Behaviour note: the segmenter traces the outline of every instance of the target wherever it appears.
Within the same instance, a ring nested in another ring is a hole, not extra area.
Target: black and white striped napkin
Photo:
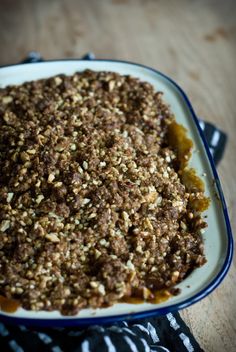
[[[22,325],[18,326],[7,325],[0,322],[0,351],[5,352],[11,351],[16,352],[101,352],[157,352],[161,351],[172,352],[194,352],[203,351],[198,343],[185,323],[181,318],[178,312],[159,317],[155,317],[130,321],[124,321],[108,326],[100,326],[96,325],[85,328],[28,328]],[[227,139],[227,135],[211,124],[200,120],[200,125],[203,131],[209,146],[214,161],[217,165],[223,155]],[[41,61],[41,57],[33,55],[24,62],[36,62]],[[82,58],[92,59],[91,53]]]
[[[83,329],[77,328],[31,329],[21,326],[6,326],[0,322],[0,333],[1,351],[6,352],[10,351],[19,352],[91,352],[159,352],[163,351],[170,352],[186,352],[203,351],[178,313],[174,314],[170,313],[165,316],[140,320],[129,322],[124,321],[110,326],[100,326],[96,325]]]

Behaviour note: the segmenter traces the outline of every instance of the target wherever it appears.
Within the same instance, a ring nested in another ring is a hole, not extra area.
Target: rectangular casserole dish
[[[69,75],[87,69],[98,71],[112,71],[139,78],[150,83],[159,91],[164,93],[164,100],[170,107],[175,116],[177,122],[183,125],[188,130],[188,135],[194,143],[194,149],[189,166],[197,170],[197,174],[205,181],[206,194],[211,200],[211,205],[206,212],[208,227],[203,235],[205,251],[207,262],[204,266],[195,270],[182,282],[177,287],[181,288],[181,293],[165,302],[158,304],[151,304],[147,303],[135,304],[120,303],[108,308],[98,309],[84,309],[78,315],[71,317],[62,316],[59,312],[39,312],[27,311],[21,308],[13,313],[0,312],[0,320],[18,324],[42,326],[56,326],[87,325],[108,323],[126,319],[146,317],[153,315],[162,315],[172,311],[184,308],[202,299],[212,291],[221,283],[229,268],[232,260],[233,246],[232,235],[226,205],[218,176],[212,158],[195,114],[187,97],[180,87],[168,77],[159,72],[145,66],[128,62],[107,60],[61,60],[11,66],[0,68],[0,87],[15,84],[20,84],[24,82],[49,77],[63,73]]]

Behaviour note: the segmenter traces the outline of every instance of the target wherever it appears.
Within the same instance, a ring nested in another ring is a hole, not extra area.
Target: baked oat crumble
[[[17,86],[10,86],[0,90],[0,294],[8,298],[17,299],[26,310],[59,310],[62,314],[71,315],[86,307],[105,307],[130,297],[138,297],[152,301],[157,291],[164,290],[172,294],[178,291],[173,287],[195,268],[205,264],[201,231],[206,225],[199,211],[199,202],[204,199],[204,188],[184,184],[178,160],[178,151],[168,140],[168,128],[174,124],[174,116],[163,101],[161,92],[156,92],[150,84],[131,77],[109,72],[95,72],[87,70],[70,76],[61,75],[47,79],[30,82]]]

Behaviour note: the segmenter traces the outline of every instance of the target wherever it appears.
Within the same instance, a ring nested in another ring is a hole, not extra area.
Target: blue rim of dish
[[[229,218],[226,204],[221,185],[217,171],[206,140],[190,101],[186,94],[178,84],[169,77],[161,72],[145,65],[123,60],[101,59],[92,59],[92,61],[105,62],[123,63],[144,68],[152,72],[161,76],[173,84],[182,96],[189,110],[197,128],[202,141],[210,163],[217,189],[219,193],[223,211],[228,238],[228,244],[226,257],[224,262],[220,271],[207,287],[202,290],[198,293],[180,303],[174,304],[169,306],[157,308],[150,310],[136,313],[132,313],[117,315],[113,315],[105,317],[82,318],[60,319],[39,319],[27,318],[11,317],[8,315],[2,315],[0,312],[0,320],[6,323],[30,326],[47,327],[65,327],[109,324],[124,320],[132,320],[151,317],[156,315],[161,316],[174,311],[183,309],[199,301],[211,293],[222,282],[230,267],[233,256],[233,237]],[[91,59],[87,60],[83,59],[60,59],[56,60],[48,60],[41,62],[35,62],[24,64],[22,65],[44,64],[49,62],[72,61],[86,61],[91,62]],[[1,66],[1,68],[16,66],[20,64],[14,64],[10,65]]]

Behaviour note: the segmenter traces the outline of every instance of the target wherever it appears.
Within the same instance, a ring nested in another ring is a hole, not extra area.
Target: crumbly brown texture
[[[183,280],[192,270],[205,262],[201,232],[205,223],[190,201],[203,198],[203,190],[187,188],[181,181],[177,150],[171,146],[167,137],[168,126],[175,120],[159,93],[151,85],[134,78],[110,72],[95,72],[87,70],[69,77],[62,75],[48,79],[30,82],[19,86],[11,86],[0,90],[0,293],[6,297],[17,299],[26,310],[58,310],[67,315],[75,314],[82,308],[108,306],[128,297],[138,297],[152,301],[157,291],[165,289],[173,293],[175,284]]]

